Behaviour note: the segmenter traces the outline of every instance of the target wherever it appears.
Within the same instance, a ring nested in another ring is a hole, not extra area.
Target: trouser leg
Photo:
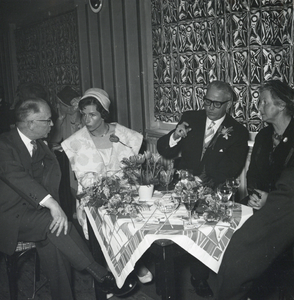
[[[38,251],[40,254],[41,265],[44,269],[53,287],[51,292],[56,294],[55,290],[68,290],[71,285],[70,278],[70,270],[68,266],[71,265],[78,270],[82,270],[93,264],[95,267],[96,278],[104,277],[107,273],[106,269],[98,264],[94,263],[94,259],[85,243],[78,233],[73,225],[69,221],[68,234],[66,235],[62,232],[57,238],[56,232],[52,234],[49,229],[50,224],[52,220],[49,210],[45,209],[37,210],[28,210],[21,220],[19,235],[19,240],[26,241],[33,241],[38,242]],[[62,280],[56,280],[53,278],[59,278],[59,275]],[[47,256],[51,260],[46,260]],[[60,299],[52,297],[52,299]],[[64,299],[70,299],[69,297]]]
[[[40,258],[42,268],[46,276],[49,283],[51,294],[52,299],[57,300],[69,300],[74,299],[72,291],[72,278],[71,267],[68,261],[64,255],[48,240],[36,243],[37,250]]]
[[[94,263],[94,259],[89,249],[80,236],[74,226],[70,222],[67,236],[62,232],[58,237],[53,233],[48,233],[48,238],[51,242],[53,244],[64,254],[74,268],[78,270],[82,270]],[[102,266],[99,265],[98,272],[99,276],[103,277],[107,274],[107,270]]]
[[[209,268],[203,264],[203,263],[198,260],[194,258],[192,262],[191,260],[190,271],[191,275],[193,276],[195,280],[208,280],[209,276],[209,272],[210,272]]]

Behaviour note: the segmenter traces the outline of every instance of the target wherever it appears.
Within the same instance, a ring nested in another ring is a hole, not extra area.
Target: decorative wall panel
[[[42,84],[48,90],[49,96],[49,100],[55,108],[56,94],[66,85],[72,86],[75,90],[80,91],[80,81],[77,26],[77,20],[76,11],[71,11],[53,18],[18,29],[15,33],[16,45],[17,67],[19,84],[31,82]]]
[[[152,0],[152,20],[153,46],[155,118],[160,121],[169,122],[178,122],[183,111],[203,108],[202,100],[209,83],[214,80],[224,80],[231,84],[238,97],[233,110],[234,117],[251,131],[257,132],[263,125],[258,110],[259,87],[265,80],[276,79],[286,82],[293,87],[293,59],[294,29],[293,14],[294,0],[191,0]]]

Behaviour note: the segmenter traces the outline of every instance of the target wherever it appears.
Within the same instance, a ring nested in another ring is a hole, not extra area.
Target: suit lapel
[[[21,139],[19,134],[16,128],[13,128],[11,134],[11,138],[14,145],[15,143],[16,147],[15,148],[20,158],[21,163],[24,167],[25,169],[30,170],[31,170],[31,157],[28,150],[25,145]]]
[[[20,158],[21,163],[24,167],[26,169],[31,171],[31,157],[28,150],[25,145],[21,139],[17,129],[13,129],[12,132],[11,137],[12,141],[16,146],[15,148]],[[55,157],[53,153],[50,150],[44,143],[42,140],[37,140],[37,144],[38,148],[44,152],[50,159],[54,159]]]
[[[196,117],[193,116],[192,120],[188,120],[188,122],[190,126],[192,129],[193,130],[188,133],[191,134],[192,134],[192,138],[194,145],[191,145],[192,148],[192,146],[199,149],[200,156],[202,152],[202,147],[204,140],[205,131],[206,123],[206,114],[204,110],[202,113],[195,116]]]
[[[213,144],[213,148],[214,148],[216,144],[221,142],[221,141],[225,139],[219,139],[222,137],[220,137],[222,129],[225,127],[227,128],[229,125],[229,119],[227,114],[223,121],[214,135],[207,148],[207,150],[209,150],[212,146]],[[206,155],[208,151],[207,152],[206,150],[202,158],[202,161]]]
[[[195,123],[194,124],[192,127],[194,129],[190,132],[192,133],[193,130],[193,145],[189,145],[192,147],[197,150],[195,154],[198,159],[201,160],[202,153],[204,140],[206,124],[206,115],[205,111],[201,111],[203,112],[197,116],[197,117],[193,119]]]

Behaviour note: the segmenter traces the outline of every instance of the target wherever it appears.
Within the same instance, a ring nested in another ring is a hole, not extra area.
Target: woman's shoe
[[[138,278],[141,283],[145,284],[151,282],[153,280],[153,276],[152,273],[148,270],[147,274],[142,276],[137,275]]]

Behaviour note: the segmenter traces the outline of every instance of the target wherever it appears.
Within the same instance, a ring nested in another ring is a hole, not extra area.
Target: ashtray
[[[209,223],[214,222],[218,222],[220,220],[220,216],[215,212],[211,211],[207,211],[203,213],[203,217],[205,221]]]
[[[160,212],[165,213],[170,213],[177,209],[180,204],[180,202],[171,195],[166,195],[160,199],[156,199],[154,202],[154,203],[160,211]]]

